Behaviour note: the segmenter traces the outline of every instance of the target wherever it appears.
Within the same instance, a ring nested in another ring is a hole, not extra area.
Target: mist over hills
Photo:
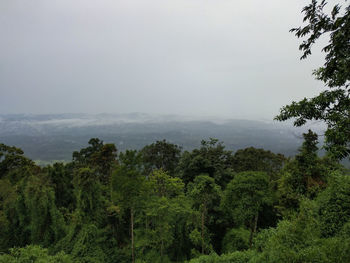
[[[153,115],[140,113],[120,114],[105,114],[47,114],[43,115],[21,114],[0,115],[0,142],[22,148],[27,156],[34,160],[50,161],[57,160],[71,160],[72,152],[86,146],[90,138],[97,137],[106,142],[115,143],[119,152],[128,149],[139,149],[148,144],[164,139],[179,145],[185,150],[190,150],[200,145],[201,140],[212,137],[224,142],[226,148],[235,151],[239,149],[252,146],[258,148],[262,148],[290,156],[295,154],[302,141],[301,134],[309,127],[295,128],[289,123],[280,123],[272,121],[264,121],[229,119],[223,119],[211,117],[201,118],[171,115]],[[323,129],[317,124],[311,128],[319,132]]]

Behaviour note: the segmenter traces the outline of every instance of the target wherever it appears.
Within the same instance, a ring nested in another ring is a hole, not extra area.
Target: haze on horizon
[[[323,83],[313,80],[312,70],[323,64],[323,55],[317,51],[309,60],[300,61],[299,41],[289,30],[301,24],[302,18],[300,12],[306,2],[302,0],[291,1],[231,0],[85,0],[35,0],[29,1],[5,0],[0,3],[0,110],[0,114],[15,113],[99,113],[103,112],[118,113],[136,112],[203,116],[207,115],[231,118],[272,119],[278,112],[279,108],[292,101],[318,94],[323,87]]]

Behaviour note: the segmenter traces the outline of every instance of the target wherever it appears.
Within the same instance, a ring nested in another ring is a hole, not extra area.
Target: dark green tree
[[[97,224],[102,222],[103,218],[103,213],[105,205],[105,199],[103,196],[101,185],[98,180],[98,176],[89,168],[81,168],[75,172],[73,181],[75,201],[76,203],[76,212],[82,215],[85,220],[89,219],[89,221]]]
[[[281,176],[278,182],[278,187],[277,192],[279,204],[277,206],[279,212],[285,216],[292,214],[298,209],[300,201],[304,198],[307,197],[312,199],[316,197],[318,193],[325,189],[327,186],[329,175],[336,171],[341,171],[343,170],[337,161],[327,155],[322,158],[318,156],[318,135],[310,130],[306,133],[303,133],[304,141],[297,154],[294,159],[291,159],[286,165],[281,173]]]
[[[327,129],[325,133],[325,148],[329,151],[337,158],[342,158],[347,157],[350,153],[350,95],[349,91],[350,73],[350,6],[346,1],[342,1],[343,5],[339,4],[334,5],[329,14],[325,10],[328,1],[322,0],[312,0],[311,4],[308,5],[303,8],[305,26],[290,30],[299,38],[307,37],[298,48],[303,52],[302,59],[307,58],[311,53],[313,45],[323,36],[329,39],[329,43],[322,49],[325,54],[325,64],[314,72],[315,77],[324,82],[329,89],[322,92],[317,96],[309,99],[305,98],[298,102],[293,102],[289,105],[283,107],[276,119],[282,121],[295,117],[294,126],[300,126],[304,124],[309,120],[323,120],[327,125]]]
[[[127,212],[129,213],[130,231],[130,239],[131,261],[135,263],[135,216],[143,206],[143,202],[145,201],[145,183],[146,177],[142,175],[142,167],[141,156],[139,152],[127,150],[126,152],[120,154],[120,164],[117,168],[112,175],[111,187],[112,193],[112,202],[118,206],[123,213]]]
[[[350,177],[339,173],[333,173],[330,180],[330,184],[327,189],[320,194],[317,199],[319,205],[320,223],[323,236],[329,237],[338,234],[346,222],[350,222]]]
[[[278,209],[282,214],[286,215],[291,211],[295,211],[298,207],[301,199],[306,196],[310,196],[312,191],[317,192],[325,183],[326,172],[321,164],[321,160],[318,156],[318,135],[310,130],[308,132],[303,134],[304,140],[303,145],[299,148],[299,152],[294,159],[289,161],[282,172],[278,184],[278,196],[279,200]]]
[[[270,151],[267,151],[263,149],[259,149],[252,147],[241,149],[236,151],[233,157],[233,168],[235,172],[254,171],[260,171],[265,172],[270,175],[271,179],[276,179],[277,175],[281,170],[287,160],[284,155],[280,154],[275,154]]]
[[[99,180],[104,184],[108,184],[112,169],[117,163],[116,159],[117,157],[117,150],[114,144],[105,144],[97,138],[93,138],[89,140],[89,147],[81,149],[78,153],[78,151],[73,152],[73,162],[79,167],[89,167],[95,169],[99,176]]]
[[[210,177],[206,174],[202,174],[195,177],[194,182],[188,185],[188,194],[192,199],[194,208],[199,212],[199,216],[198,225],[200,229],[200,238],[197,234],[196,229],[192,232],[192,239],[195,245],[199,245],[198,242],[200,240],[201,254],[209,253],[211,249],[210,238],[210,233],[208,233],[207,224],[210,218],[210,210],[213,210],[215,206],[220,203],[221,195],[221,188],[215,182],[214,178]]]
[[[75,203],[75,210],[71,213],[69,213],[67,231],[66,235],[55,245],[54,251],[58,252],[61,251],[71,255],[76,261],[87,262],[107,262],[107,258],[103,250],[107,242],[103,243],[104,239],[103,238],[106,234],[103,230],[105,223],[107,213],[106,210],[106,199],[104,195],[103,187],[98,179],[98,175],[89,167],[79,168],[74,171],[73,185],[74,189],[73,191]]]
[[[250,233],[249,244],[252,245],[253,236],[257,229],[259,213],[262,209],[264,204],[271,202],[271,195],[269,183],[269,178],[267,174],[263,172],[252,172],[244,172],[237,174],[227,186],[223,194],[221,206],[226,213],[226,215],[230,217],[237,226],[244,224],[250,228]]]
[[[90,145],[87,147],[82,149],[78,152],[79,151],[74,151],[73,154],[73,162],[74,162],[87,165],[89,161],[93,158],[93,155],[100,151],[102,149],[103,145],[103,141],[102,141],[97,138],[91,138],[88,143]]]
[[[299,150],[299,154],[295,158],[296,163],[299,171],[295,173],[295,177],[300,177],[299,180],[302,180],[298,184],[297,188],[300,193],[304,194],[315,184],[319,185],[324,183],[324,175],[320,170],[318,154],[318,146],[317,148],[318,140],[318,135],[310,130],[308,132],[303,134],[304,140],[303,144]]]
[[[250,231],[243,227],[239,227],[241,228],[234,228],[228,231],[225,235],[223,239],[222,250],[225,254],[226,253],[237,251],[245,250],[249,248],[249,243]]]
[[[27,181],[24,191],[24,202],[27,213],[28,223],[28,228],[30,235],[30,240],[31,244],[37,244],[48,247],[54,244],[64,236],[65,232],[65,224],[63,216],[57,208],[55,202],[55,196],[53,188],[49,185],[47,176],[41,175],[31,176]]]
[[[143,222],[137,230],[137,243],[139,248],[146,256],[146,262],[168,262],[169,260],[170,251],[179,249],[176,248],[184,246],[180,244],[181,240],[176,240],[176,225],[179,224],[190,215],[190,204],[184,194],[184,185],[181,179],[172,177],[162,170],[154,170],[146,182],[147,194],[147,199],[142,210],[142,214],[139,218],[139,222]],[[175,260],[179,258],[174,252]],[[181,258],[179,259],[183,260],[186,258]]]
[[[56,263],[74,263],[73,259],[68,255],[62,252],[58,253],[54,255],[50,255],[48,250],[36,245],[32,245],[22,248],[16,248],[10,249],[9,254],[4,254],[0,255],[0,263],[39,263],[45,262]]]
[[[24,152],[19,148],[9,146],[0,143],[0,179],[7,176],[12,182],[16,182],[23,178],[23,169],[29,169],[33,170],[34,169],[39,170],[39,167],[35,166],[34,162],[24,156]]]
[[[173,176],[175,171],[175,169],[178,164],[180,158],[181,152],[181,147],[163,140],[164,141],[158,141],[149,145],[145,146],[141,151],[144,166],[147,174],[151,173],[155,169],[162,169],[168,173]]]
[[[214,179],[216,184],[217,184],[224,188],[228,182],[232,179],[232,152],[225,149],[224,145],[216,139],[211,138],[209,141],[202,140],[200,149],[195,149],[191,152],[184,152],[181,158],[177,169],[177,173],[186,185],[189,183],[194,181],[195,177],[201,174],[206,174]]]
[[[71,211],[74,209],[74,205],[75,203],[73,191],[74,189],[73,185],[74,171],[72,164],[55,163],[55,164],[47,166],[44,170],[47,174],[55,193],[55,199],[57,207],[64,210]]]
[[[0,251],[5,252],[9,248],[17,245],[21,246],[25,244],[26,238],[24,235],[23,226],[20,221],[16,207],[19,196],[16,190],[16,187],[12,185],[8,179],[0,179]]]

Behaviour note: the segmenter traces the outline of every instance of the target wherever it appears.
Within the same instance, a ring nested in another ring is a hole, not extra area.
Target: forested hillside
[[[108,144],[96,138],[91,139],[87,147],[73,153],[71,162],[39,167],[30,160],[24,157],[21,149],[2,144],[0,148],[0,247],[1,251],[0,262],[220,262],[348,262],[350,253],[350,180],[347,171],[330,156],[320,158],[317,154],[317,135],[310,131],[304,135],[304,141],[295,157],[291,158],[262,149],[250,147],[233,152],[226,150],[224,144],[215,139],[203,140],[200,147],[191,151],[184,151],[179,147],[166,141],[158,141],[146,146],[139,151],[131,150],[119,152],[114,144]]]
[[[223,125],[209,125],[215,129],[208,131],[208,122],[195,123],[178,133],[166,133],[171,140],[158,140],[165,137],[161,132],[183,127],[183,123],[171,120],[158,125],[150,123],[109,126],[104,124],[80,126],[78,119],[68,118],[70,132],[80,140],[87,139],[83,146],[71,137],[62,137],[60,126],[45,115],[31,116],[40,126],[32,126],[22,119],[23,115],[0,115],[0,263],[136,263],[181,263],[319,263],[350,262],[350,171],[340,164],[350,157],[350,4],[345,0],[340,4],[330,5],[324,0],[313,0],[301,10],[304,17],[302,26],[291,30],[301,41],[302,59],[306,59],[323,36],[329,41],[322,50],[325,54],[325,63],[313,73],[324,85],[325,90],[313,97],[295,101],[281,108],[274,120],[281,121],[292,120],[297,127],[304,126],[304,132],[300,141],[285,141],[281,130],[273,132],[260,123],[240,121]],[[68,161],[41,165],[30,159],[16,142],[26,144],[30,141],[31,154],[63,156],[62,160],[68,160],[59,148],[81,145],[79,150],[72,150]],[[50,141],[53,137],[46,137],[46,130],[60,138],[55,142],[58,152],[49,153],[41,143]],[[110,137],[89,136],[104,128],[105,135],[113,136],[116,126],[124,131],[116,144]],[[322,122],[325,126],[321,138],[315,130],[306,129],[304,124]],[[124,143],[130,132],[129,127],[138,130],[135,141],[128,139],[135,147],[125,147]],[[284,155],[277,149],[292,143],[297,150]],[[181,132],[192,135],[181,146],[176,140]],[[244,145],[239,145],[237,138],[252,138]],[[241,52],[246,57],[253,49],[242,36],[249,49]],[[266,61],[262,60],[262,64],[256,63],[260,72]],[[150,54],[147,58],[147,67],[153,58]],[[258,46],[270,46],[274,40]],[[267,99],[258,92],[259,100]],[[26,137],[17,137],[23,130]],[[265,143],[277,148],[265,148]],[[235,130],[240,124],[245,129]],[[178,55],[175,48],[169,52]],[[188,77],[198,71],[189,71]],[[238,66],[245,67],[242,59]],[[226,146],[221,138],[228,139]],[[321,147],[325,154],[318,154]],[[199,144],[198,135],[203,135]],[[195,100],[200,97],[197,90]],[[264,34],[264,28],[258,28]]]
[[[308,130],[304,128],[293,128],[290,124],[273,121],[233,120],[214,118],[202,119],[194,117],[173,116],[133,113],[131,114],[46,114],[28,115],[24,114],[12,115],[0,115],[0,142],[9,145],[15,145],[24,151],[25,155],[39,163],[47,164],[55,160],[64,161],[70,161],[72,152],[84,147],[90,138],[97,137],[105,141],[115,143],[119,150],[133,149],[138,150],[160,139],[164,139],[181,146],[185,150],[192,150],[200,145],[200,141],[204,138],[215,137],[225,142],[228,149],[235,150],[252,146],[282,153],[288,156],[296,155],[297,147],[302,141],[301,133]],[[315,123],[309,127],[321,134],[325,127]]]

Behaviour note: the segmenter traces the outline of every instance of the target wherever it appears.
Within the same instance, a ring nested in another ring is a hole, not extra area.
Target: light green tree
[[[4,254],[0,255],[0,263],[57,263],[73,263],[77,261],[73,261],[71,257],[62,252],[60,252],[54,255],[50,255],[48,250],[36,245],[32,245],[22,248],[16,248],[10,249],[10,254]]]
[[[120,154],[120,164],[117,168],[112,174],[111,187],[111,196],[112,202],[118,206],[123,213],[128,211],[129,215],[130,229],[130,234],[131,258],[132,262],[135,262],[135,237],[134,233],[135,227],[135,214],[140,211],[143,206],[145,200],[144,196],[145,190],[145,183],[146,177],[142,175],[141,156],[139,152],[135,151],[131,151],[127,150],[126,152]]]
[[[200,237],[197,229],[194,230],[191,235],[191,238],[197,246],[200,240],[201,252],[203,254],[210,252],[210,237],[206,227],[209,217],[209,211],[211,210],[220,203],[221,194],[221,190],[220,186],[216,184],[214,178],[210,177],[206,174],[202,174],[195,177],[194,182],[188,185],[188,196],[192,198],[193,206],[199,213],[199,219]]]
[[[26,209],[29,223],[28,228],[30,235],[31,244],[39,244],[45,246],[49,246],[55,243],[63,237],[66,231],[64,218],[55,205],[55,195],[53,189],[48,184],[47,176],[37,175],[29,177],[24,191],[24,202]]]
[[[249,243],[251,248],[254,233],[256,232],[259,214],[264,204],[271,202],[271,197],[269,183],[269,178],[267,174],[263,172],[243,172],[236,175],[228,185],[223,194],[221,206],[226,215],[229,216],[236,225],[247,224],[250,229],[250,234]]]
[[[343,226],[348,222],[350,222],[350,176],[341,174],[338,172],[336,172],[331,175],[329,180],[330,182],[328,187],[316,199],[319,205],[320,223],[323,236],[328,237],[333,236],[339,233]]]
[[[181,240],[175,240],[175,236],[176,224],[179,224],[182,220],[180,219],[187,218],[190,214],[190,204],[184,194],[184,185],[181,179],[172,177],[162,170],[155,170],[149,177],[146,183],[147,191],[147,199],[144,206],[142,215],[139,219],[139,221],[144,222],[138,230],[138,245],[142,251],[147,248],[151,249],[150,255],[156,254],[152,259],[148,257],[147,261],[158,262],[165,262],[169,260],[167,256],[170,248],[173,249],[182,244],[177,244]]]

